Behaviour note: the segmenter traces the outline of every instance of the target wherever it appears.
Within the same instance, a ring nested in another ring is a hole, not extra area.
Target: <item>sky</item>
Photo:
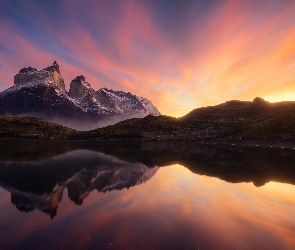
[[[230,100],[252,100],[258,96],[272,102],[295,100],[295,0],[107,0],[0,0],[0,91],[13,85],[13,78],[21,68],[30,66],[41,69],[52,64],[55,59],[60,66],[67,90],[72,79],[82,74],[95,90],[104,87],[115,90],[122,90],[147,98],[165,115],[180,117],[195,108],[218,104]]]

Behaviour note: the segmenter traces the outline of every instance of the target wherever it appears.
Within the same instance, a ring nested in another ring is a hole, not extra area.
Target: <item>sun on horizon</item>
[[[196,108],[220,104],[229,100],[252,100],[257,96],[272,102],[294,100],[295,92],[295,18],[295,1],[245,1],[239,0],[213,1],[107,1],[59,1],[55,0],[48,3],[41,1],[0,1],[0,27],[1,31],[0,44],[0,92],[13,84],[13,76],[22,68],[28,66],[39,68],[49,65],[53,60],[57,60],[61,66],[61,72],[68,89],[71,80],[82,73],[94,89],[105,87],[116,90],[123,90],[146,98],[152,102],[162,114],[179,117]]]

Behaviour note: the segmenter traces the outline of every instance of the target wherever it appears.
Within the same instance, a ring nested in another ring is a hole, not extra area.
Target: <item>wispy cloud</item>
[[[62,74],[66,81],[67,86],[76,75],[83,74],[95,89],[105,87],[132,92],[150,99],[162,113],[174,116],[180,116],[197,107],[217,104],[232,99],[252,100],[257,95],[276,102],[290,97],[290,93],[295,93],[295,49],[294,45],[295,35],[295,5],[293,1],[242,1],[234,0],[205,2],[201,1],[187,1],[182,3],[137,1],[89,1],[52,1],[50,6],[37,2],[16,1],[14,10],[8,0],[3,3],[4,10],[0,26],[1,30],[0,45],[1,65],[0,70],[2,82],[9,85],[13,84],[13,76],[20,68],[30,65],[41,69],[56,60],[61,64]]]

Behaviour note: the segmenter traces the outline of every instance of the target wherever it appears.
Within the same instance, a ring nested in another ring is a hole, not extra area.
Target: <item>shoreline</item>
[[[223,147],[221,146],[232,147],[266,149],[290,149],[295,150],[295,142],[273,141],[265,141],[261,140],[253,141],[241,141],[231,140],[233,141],[225,140],[168,140],[158,140],[160,139],[152,140],[123,140],[125,139],[119,140],[107,140],[85,139],[49,139],[43,138],[45,139],[39,138],[4,138],[0,139],[0,143],[7,141],[34,141],[59,142],[57,141],[66,142],[78,142],[80,141],[93,143],[97,142],[98,143],[121,143],[119,142],[126,143],[131,142],[164,143],[191,143],[201,145]]]

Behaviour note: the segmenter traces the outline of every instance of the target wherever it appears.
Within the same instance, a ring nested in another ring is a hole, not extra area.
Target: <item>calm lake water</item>
[[[229,148],[208,146],[192,143],[138,142],[130,143],[116,142],[108,143],[86,142],[6,141],[0,141],[1,150],[0,157],[0,249],[7,249],[295,249],[295,150],[290,149]]]

